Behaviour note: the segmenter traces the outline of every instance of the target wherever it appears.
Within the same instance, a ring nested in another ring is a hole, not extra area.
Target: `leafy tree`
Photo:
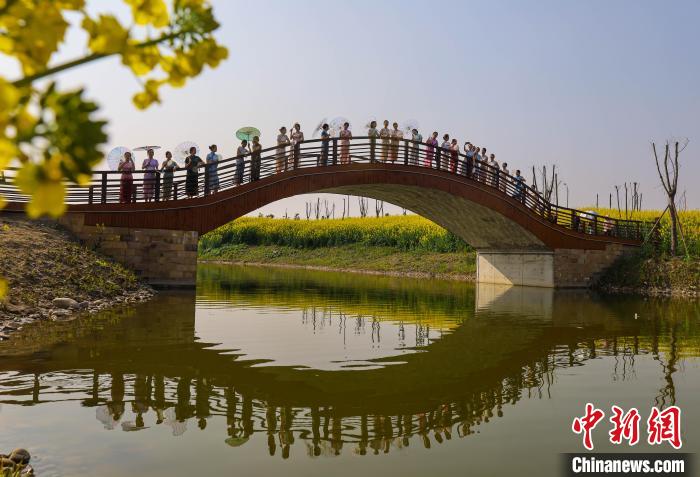
[[[165,85],[182,88],[188,79],[199,75],[205,66],[215,67],[229,55],[227,49],[216,42],[213,33],[219,26],[207,0],[123,0],[131,9],[131,25],[123,25],[114,15],[103,13],[93,17],[88,14],[85,0],[0,0],[0,53],[15,60],[23,73],[20,78],[9,79],[0,71],[0,172],[15,160],[20,164],[16,182],[21,191],[32,197],[25,210],[30,217],[45,215],[57,217],[65,211],[65,182],[84,184],[89,181],[92,168],[104,157],[99,147],[106,142],[105,121],[95,117],[98,105],[85,97],[83,89],[61,91],[50,79],[57,73],[110,56],[118,56],[144,86],[132,99],[137,108],[143,109],[160,100],[159,89]],[[87,33],[87,55],[65,63],[55,64],[50,61],[65,38],[69,28],[80,28]],[[80,19],[80,25],[68,23],[67,14]],[[4,206],[4,199],[0,195],[0,209]],[[0,297],[5,286],[0,282]]]

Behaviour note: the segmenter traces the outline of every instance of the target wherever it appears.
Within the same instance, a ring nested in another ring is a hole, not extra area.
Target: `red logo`
[[[579,434],[583,433],[583,443],[585,448],[589,450],[593,450],[593,446],[591,432],[605,415],[603,411],[594,407],[592,403],[586,403],[586,412],[584,416],[575,418],[572,424],[572,429],[574,433]]]
[[[658,445],[667,442],[676,449],[680,449],[682,445],[681,434],[681,409],[675,405],[662,410],[652,407],[647,421],[648,445]],[[640,437],[639,426],[641,416],[635,407],[626,412],[615,404],[611,408],[612,414],[609,420],[613,426],[608,433],[610,443],[617,445],[622,444],[624,440],[631,446],[638,444]],[[594,450],[592,432],[605,415],[604,411],[597,409],[592,403],[587,403],[585,409],[585,415],[574,418],[572,425],[572,431],[577,434],[583,434],[582,438],[584,447],[588,450]]]
[[[609,433],[611,443],[616,444],[621,444],[623,439],[627,440],[630,446],[634,446],[639,440],[639,425],[640,415],[636,408],[631,409],[625,414],[623,410],[614,404],[612,410],[614,414],[609,420],[614,424],[614,428]]]
[[[648,443],[651,445],[658,445],[665,441],[669,442],[675,449],[681,448],[682,444],[680,432],[680,424],[681,410],[676,406],[672,406],[660,412],[656,407],[652,408],[651,413],[647,421],[648,435]]]

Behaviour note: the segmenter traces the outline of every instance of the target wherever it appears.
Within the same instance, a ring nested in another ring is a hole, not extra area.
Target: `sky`
[[[592,205],[598,193],[603,206],[617,183],[640,182],[644,207],[665,207],[649,142],[676,136],[687,136],[691,141],[682,155],[681,191],[685,190],[688,208],[700,208],[700,190],[690,179],[700,177],[700,2],[690,1],[460,1],[356,0],[345,2],[263,0],[249,1],[214,0],[215,15],[222,25],[215,37],[229,49],[230,57],[214,70],[208,69],[181,89],[162,88],[162,103],[142,112],[133,107],[131,96],[140,89],[132,74],[115,59],[106,59],[59,75],[60,86],[86,86],[88,95],[101,105],[100,115],[109,121],[109,148],[156,143],[168,148],[188,139],[203,147],[215,142],[225,157],[233,156],[237,142],[234,132],[243,125],[259,127],[264,148],[273,145],[279,126],[300,122],[308,136],[322,117],[349,117],[357,134],[370,117],[400,122],[414,117],[424,134],[434,130],[487,147],[514,170],[556,164],[569,189],[570,206]],[[300,196],[264,207],[263,213],[304,215],[306,197]],[[83,55],[85,36],[72,32],[56,61]],[[127,18],[128,11],[120,1],[104,0],[89,2],[94,12],[109,11]],[[12,65],[1,59],[3,70],[12,71]]]

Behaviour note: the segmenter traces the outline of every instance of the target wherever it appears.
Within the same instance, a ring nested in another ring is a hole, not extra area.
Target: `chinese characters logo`
[[[652,407],[646,423],[647,431],[647,441],[649,445],[658,445],[667,442],[676,449],[680,449],[682,445],[681,434],[681,409],[675,405],[662,410]],[[639,411],[634,407],[625,412],[620,406],[612,405],[612,415],[609,420],[612,424],[612,428],[608,433],[610,443],[618,445],[626,441],[631,447],[639,442],[640,436],[639,426],[641,417]],[[594,448],[592,436],[592,432],[595,428],[605,417],[605,412],[590,403],[586,403],[585,414],[574,419],[572,425],[572,431],[577,434],[582,434],[583,446],[590,451]]]

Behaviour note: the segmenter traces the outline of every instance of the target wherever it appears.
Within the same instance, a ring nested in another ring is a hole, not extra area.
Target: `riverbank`
[[[8,294],[0,300],[0,340],[8,339],[11,334],[36,321],[67,321],[117,305],[147,300],[155,293],[151,288],[139,282],[134,274],[120,265],[82,246],[67,232],[53,223],[32,221],[6,216],[0,216],[0,274],[8,283]]]
[[[462,280],[474,280],[476,273],[476,253],[468,244],[430,221],[416,216],[396,216],[364,219],[296,220],[246,217],[232,222],[202,237],[198,257],[203,261],[340,271],[348,272]],[[683,258],[671,258],[668,253],[668,228],[664,220],[661,229],[661,242],[657,249],[646,248],[623,258],[601,277],[596,287],[604,293],[694,297],[700,296],[700,260],[697,246],[700,235],[698,213],[689,212],[682,215],[688,254]],[[661,212],[646,211],[645,219]]]
[[[600,278],[597,288],[607,293],[618,294],[635,294],[647,296],[668,296],[694,298],[700,297],[700,260],[689,258],[674,258],[649,255],[641,251],[637,253],[623,257]]]
[[[325,271],[336,271],[352,273],[379,274],[383,275],[473,281],[476,275],[475,252],[449,252],[443,253],[420,250],[401,251],[391,247],[373,246],[365,246],[358,244],[319,248],[301,249],[286,246],[232,244],[200,253],[199,261],[271,266],[287,268],[300,268]]]

